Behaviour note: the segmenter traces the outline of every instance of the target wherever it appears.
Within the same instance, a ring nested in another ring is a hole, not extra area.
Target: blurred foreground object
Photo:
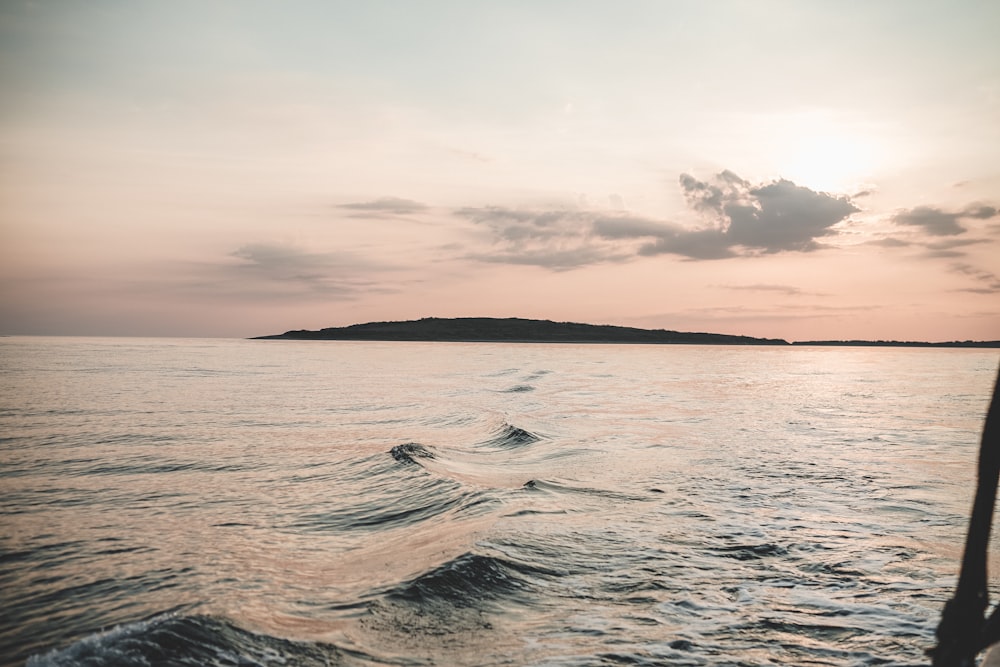
[[[984,425],[979,456],[977,489],[971,515],[959,579],[954,596],[945,605],[937,631],[938,645],[931,651],[933,667],[973,667],[978,653],[1000,640],[1000,607],[996,608],[987,620],[985,615],[988,604],[987,573],[987,554],[1000,468],[1000,399],[998,395],[1000,380],[998,375]],[[1000,667],[1000,651],[992,650],[983,666]]]

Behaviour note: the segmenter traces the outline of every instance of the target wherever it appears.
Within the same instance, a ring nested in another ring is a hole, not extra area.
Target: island
[[[317,331],[303,330],[288,331],[282,334],[255,337],[255,339],[314,340],[420,341],[468,342],[583,343],[708,344],[739,345],[789,345],[786,340],[710,333],[688,333],[659,329],[655,330],[609,325],[600,325],[517,318],[429,318],[407,321],[373,322],[340,327],[325,328]]]
[[[479,317],[449,318],[426,317],[418,320],[373,322],[313,330],[291,330],[281,334],[258,336],[253,340],[384,341],[561,343],[674,344],[801,346],[871,346],[1000,348],[1000,341],[957,341],[947,342],[835,340],[789,342],[783,339],[763,338],[739,335],[637,328],[611,325],[602,325],[519,318],[501,318]]]

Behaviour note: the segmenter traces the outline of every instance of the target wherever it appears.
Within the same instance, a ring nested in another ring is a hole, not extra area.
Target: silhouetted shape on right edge
[[[989,618],[984,618],[988,606],[987,569],[988,547],[1000,469],[1000,375],[998,375],[984,425],[979,455],[977,487],[957,587],[954,595],[945,605],[937,632],[938,645],[931,651],[933,667],[974,667],[977,653],[1000,641],[1000,606],[995,608]]]

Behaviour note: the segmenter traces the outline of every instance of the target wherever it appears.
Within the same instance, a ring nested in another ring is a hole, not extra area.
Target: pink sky
[[[1000,40],[1000,6],[994,3],[674,2],[303,2],[99,2],[6,2],[0,13],[0,334],[251,336],[297,329],[435,316],[512,316],[772,337],[955,340],[1000,338]]]

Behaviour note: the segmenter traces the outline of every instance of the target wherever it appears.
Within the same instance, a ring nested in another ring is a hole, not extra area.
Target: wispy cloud
[[[626,259],[626,255],[615,255],[600,248],[577,245],[579,246],[563,249],[556,248],[543,250],[503,251],[492,253],[472,253],[467,258],[490,263],[539,266],[556,271],[563,271],[590,265],[615,261],[622,261]]]
[[[936,207],[924,206],[919,206],[912,209],[902,211],[893,216],[892,221],[898,225],[917,228],[927,234],[934,236],[953,236],[966,233],[969,229],[960,222],[964,220],[985,220],[998,216],[998,211],[995,207],[981,204],[974,204],[961,211],[955,212],[948,212]]]
[[[287,245],[268,243],[254,243],[241,246],[229,255],[241,261],[237,263],[228,262],[215,268],[208,284],[228,292],[234,289],[253,291],[262,296],[269,294],[289,295],[314,298],[351,298],[363,289],[372,285],[371,281],[357,278],[360,270],[370,271],[375,268],[368,262],[350,253],[321,253],[309,252]]]
[[[867,244],[889,248],[909,247],[914,244],[912,242],[892,237],[883,237],[869,242]]]
[[[478,208],[468,207],[458,209],[455,213],[476,223],[487,226],[501,239],[517,244],[533,239],[542,240],[579,236],[589,222],[590,212],[565,209],[549,210],[526,210],[495,206]]]
[[[815,296],[826,296],[817,292],[808,292],[796,287],[787,285],[767,284],[749,284],[747,285],[721,285],[720,287],[731,290],[739,291],[762,292],[766,292],[782,294],[788,296],[802,296],[806,295]]]
[[[957,249],[960,248],[990,242],[986,239],[953,239],[934,242],[923,244],[927,251],[923,256],[930,257],[946,258],[955,257],[962,257],[967,254]]]
[[[953,259],[964,257],[969,254],[962,249],[975,245],[992,242],[990,234],[1000,230],[1000,226],[987,224],[981,222],[1000,218],[1000,211],[994,206],[981,203],[973,203],[959,210],[950,211],[931,206],[919,206],[898,211],[888,219],[898,229],[904,229],[903,238],[889,236],[870,243],[886,247],[903,247],[910,246],[925,249],[918,256],[922,258]]]
[[[426,205],[420,202],[408,199],[395,197],[383,197],[375,200],[364,202],[342,204],[338,207],[347,210],[357,217],[373,217],[407,215],[411,215],[424,212],[430,208]]]
[[[989,294],[1000,293],[1000,277],[993,273],[973,266],[965,263],[954,263],[949,267],[952,272],[967,276],[973,279],[978,285],[958,290],[969,292],[985,294]]]
[[[595,223],[603,214],[592,211],[573,209],[527,210],[494,206],[480,208],[467,207],[456,210],[455,214],[485,228],[490,232],[493,248],[488,251],[470,253],[469,258],[486,262],[540,266],[559,271],[595,264],[626,259],[630,254],[595,237],[593,231]]]
[[[593,219],[593,232],[602,238],[611,240],[625,239],[664,238],[675,234],[681,230],[678,226],[646,218],[626,215],[601,215]]]

